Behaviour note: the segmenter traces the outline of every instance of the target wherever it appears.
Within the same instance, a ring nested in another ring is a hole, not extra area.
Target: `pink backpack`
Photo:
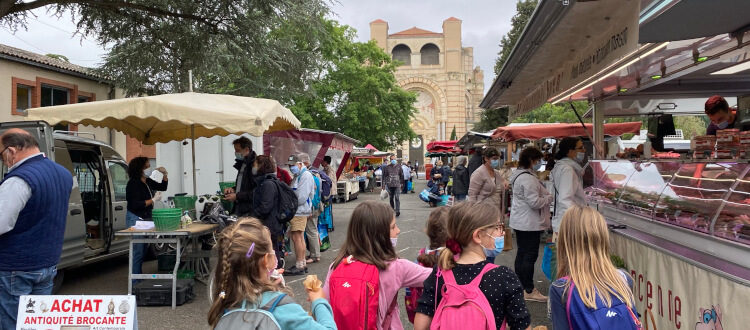
[[[442,298],[440,303],[435,310],[435,313],[430,326],[430,330],[445,329],[483,329],[492,330],[497,329],[493,311],[484,293],[480,290],[479,285],[484,274],[498,266],[494,264],[487,264],[482,270],[469,284],[463,285],[457,285],[451,269],[447,271],[438,270],[437,277],[443,276],[444,280],[444,284],[442,290]],[[505,321],[500,329],[505,329]]]
[[[379,271],[376,266],[364,263],[349,256],[341,261],[339,265],[333,270],[329,279],[329,300],[332,306],[335,323],[339,329],[376,329],[378,314],[379,286]]]

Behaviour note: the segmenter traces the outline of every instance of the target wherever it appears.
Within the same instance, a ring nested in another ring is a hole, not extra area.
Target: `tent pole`
[[[196,176],[195,159],[195,124],[191,125],[191,136],[192,142],[191,140],[192,162],[192,170],[193,192],[193,196],[197,196]]]

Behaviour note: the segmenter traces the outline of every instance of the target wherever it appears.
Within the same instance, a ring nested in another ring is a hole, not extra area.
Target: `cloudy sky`
[[[481,67],[485,74],[485,92],[494,79],[493,67],[499,48],[499,41],[510,28],[510,19],[515,13],[515,0],[340,0],[333,5],[334,18],[342,23],[354,27],[358,32],[358,40],[365,41],[369,39],[369,22],[379,18],[389,22],[389,33],[395,33],[415,26],[424,29],[442,33],[442,21],[452,16],[462,19],[463,45],[474,47],[475,65]],[[38,17],[29,19],[29,31],[21,30],[13,34],[4,27],[0,27],[0,43],[43,54],[51,53],[66,55],[72,63],[84,66],[95,66],[101,62],[101,55],[107,51],[91,40],[81,40],[79,36],[74,36],[75,26],[68,15],[61,18],[47,16],[45,9],[41,9],[34,12]]]

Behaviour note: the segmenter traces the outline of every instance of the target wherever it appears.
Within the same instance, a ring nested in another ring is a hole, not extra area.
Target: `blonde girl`
[[[486,256],[490,251],[503,248],[497,243],[504,239],[504,228],[498,208],[491,203],[473,202],[463,202],[450,208],[446,225],[448,237],[446,248],[442,250],[439,256],[438,266],[442,272],[451,271],[458,285],[466,285],[476,278],[488,264]],[[486,272],[479,283],[479,289],[483,292],[493,311],[493,315],[485,315],[494,318],[498,330],[506,320],[508,329],[527,329],[532,321],[524,301],[523,288],[516,274],[506,266],[499,266]],[[424,283],[424,292],[418,300],[414,325],[416,330],[425,330],[429,328],[436,309],[442,298],[444,276],[437,277],[437,268],[435,268]]]
[[[554,329],[587,329],[595,326],[591,323],[595,316],[586,314],[602,308],[615,308],[606,318],[617,322],[615,326],[619,329],[628,329],[637,323],[630,315],[634,309],[634,297],[631,290],[632,280],[626,272],[616,269],[610,260],[609,245],[610,240],[607,225],[602,215],[592,208],[584,206],[572,205],[562,217],[557,244],[557,279],[550,288],[550,307]],[[620,309],[622,313],[617,312],[617,305],[625,305]],[[571,308],[567,308],[569,297]],[[580,310],[586,308],[591,311]],[[572,286],[575,291],[570,291]]]
[[[212,302],[208,315],[208,322],[212,329],[243,329],[243,324],[249,329],[252,325],[243,323],[244,311],[267,307],[277,303],[272,312],[273,318],[281,329],[336,329],[331,307],[324,297],[321,289],[316,292],[308,291],[308,299],[312,302],[311,309],[314,319],[287,295],[285,290],[277,281],[273,281],[270,276],[277,264],[269,230],[258,220],[254,218],[244,217],[221,232],[217,243],[218,261],[209,292]]]

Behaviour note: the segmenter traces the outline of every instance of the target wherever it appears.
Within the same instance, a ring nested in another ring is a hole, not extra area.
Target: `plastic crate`
[[[171,305],[172,299],[172,280],[146,279],[136,284],[133,288],[133,294],[136,296],[137,306],[167,306]],[[176,305],[181,305],[192,300],[195,296],[194,289],[194,280],[190,279],[178,279],[176,289]]]
[[[170,231],[175,230],[180,228],[180,224],[181,214],[182,210],[178,208],[172,209],[156,209],[152,211],[152,217],[154,222],[155,230],[160,231]]]
[[[170,252],[168,253],[164,253],[157,256],[157,267],[158,271],[170,271],[170,272],[174,270],[174,268],[176,260],[176,256],[174,252]]]
[[[191,270],[184,269],[180,269],[177,273],[177,278],[180,279],[189,279],[191,280],[195,278],[195,271]]]
[[[236,183],[233,181],[227,181],[223,182],[219,182],[219,184],[220,192],[223,193],[226,188],[231,188],[236,186]]]

